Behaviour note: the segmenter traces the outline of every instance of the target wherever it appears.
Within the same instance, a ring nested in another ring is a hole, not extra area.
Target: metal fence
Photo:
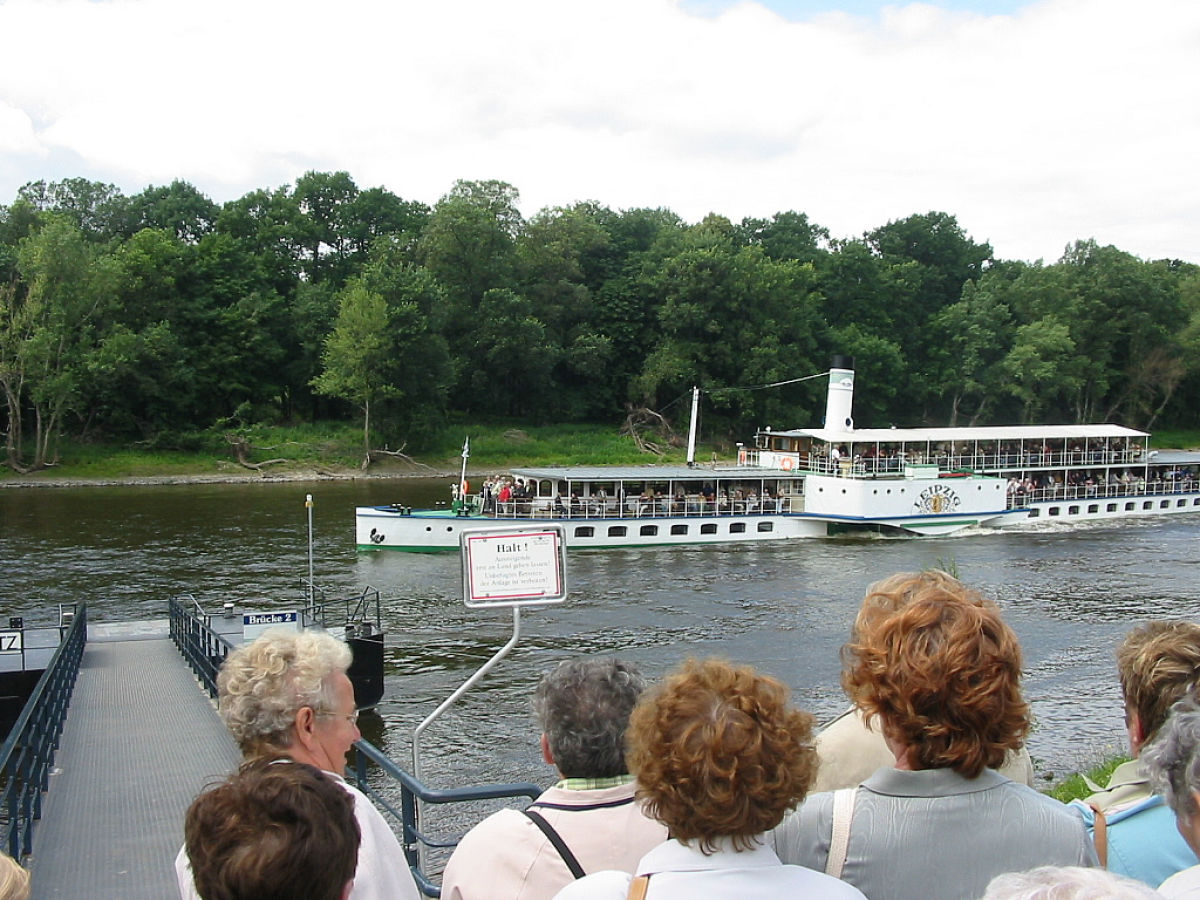
[[[2,813],[8,854],[18,860],[32,853],[34,824],[40,819],[43,793],[49,788],[48,780],[75,684],[87,638],[87,621],[86,606],[75,609],[69,625],[63,620],[59,646],[39,680],[0,750],[0,781],[3,785]]]
[[[440,897],[440,889],[422,870],[420,847],[447,848],[455,846],[458,840],[444,841],[430,838],[418,829],[417,802],[441,804],[519,797],[537,798],[543,790],[532,783],[497,784],[438,790],[428,788],[411,774],[398,766],[375,746],[364,740],[355,743],[352,770],[354,784],[387,816],[402,826],[402,843],[407,861],[419,888],[426,897]],[[367,774],[370,764],[378,766],[388,777],[400,784],[400,810],[368,783]]]
[[[222,663],[232,648],[231,643],[212,629],[209,624],[209,618],[195,598],[188,594],[168,600],[170,636],[194,673],[213,698],[217,697],[216,677]]]

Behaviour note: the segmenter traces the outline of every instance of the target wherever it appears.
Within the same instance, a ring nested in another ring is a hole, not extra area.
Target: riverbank
[[[206,433],[182,437],[178,447],[164,449],[63,443],[60,465],[23,475],[0,467],[0,487],[57,487],[270,482],[274,481],[371,480],[422,477],[455,477],[461,472],[463,439],[468,436],[465,428],[420,453],[399,453],[385,448],[374,453],[370,467],[362,468],[361,433],[345,427],[315,425],[260,429],[235,452],[226,438]],[[565,425],[514,427],[508,424],[471,425],[468,474],[499,473],[521,465],[630,465],[657,462],[683,462],[685,450],[665,441],[662,455],[646,452],[612,425]],[[706,447],[698,452],[698,458],[711,459],[713,449]]]

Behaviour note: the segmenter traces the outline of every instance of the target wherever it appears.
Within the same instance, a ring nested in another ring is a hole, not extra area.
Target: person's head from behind
[[[628,735],[630,769],[638,778],[638,797],[644,802],[647,813],[667,826],[672,837],[709,853],[727,838],[735,850],[750,849],[758,835],[772,828],[804,797],[816,773],[817,757],[812,741],[812,716],[788,706],[786,687],[778,680],[758,674],[751,668],[717,660],[688,661],[645,695],[631,717]]]
[[[625,734],[631,713],[646,686],[646,681],[636,666],[610,657],[602,658],[582,658],[564,661],[541,677],[532,702],[543,733],[543,752],[548,762],[553,763],[564,777],[601,778],[624,775],[629,771],[625,759]]]
[[[16,860],[4,853],[0,853],[0,900],[28,900],[31,893],[31,879],[29,871],[22,867]]]
[[[870,586],[855,622],[850,641],[843,648],[843,688],[869,721],[878,716],[890,745],[902,749],[910,769],[950,768],[970,779],[1003,762],[1006,752],[1020,748],[1029,727],[1029,709],[1020,692],[1022,657],[1015,633],[1004,623],[994,605],[943,571],[898,574]]]
[[[1142,748],[1140,759],[1156,793],[1161,794],[1176,816],[1178,830],[1195,852],[1200,844],[1200,707],[1194,697],[1188,696],[1173,705],[1167,720],[1157,730],[1154,738]]]
[[[1162,896],[1144,883],[1100,868],[1073,866],[1045,866],[1022,872],[1001,874],[991,880],[982,900],[1141,900]]]
[[[1171,706],[1193,688],[1200,672],[1200,625],[1188,622],[1151,621],[1133,630],[1126,636],[1117,652],[1117,664],[1124,702],[1131,749],[1135,756],[1139,754],[1141,746],[1151,739],[1166,719]]]
[[[196,797],[185,817],[185,844],[197,892],[203,900],[344,900],[349,894],[356,867],[360,833],[354,814],[354,800],[341,786],[315,768],[301,763],[255,760],[221,784]]]
[[[290,631],[280,629],[266,632],[255,641],[230,653],[218,674],[218,706],[222,718],[247,759],[285,755],[326,770],[341,773],[350,746],[361,736],[357,729],[353,687],[345,673],[351,662],[351,651],[345,643],[320,630]]]

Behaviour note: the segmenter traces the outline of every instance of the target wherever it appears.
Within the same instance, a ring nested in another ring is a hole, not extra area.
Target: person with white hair
[[[217,676],[219,713],[247,762],[264,759],[288,759],[318,768],[354,798],[354,813],[362,836],[350,900],[418,900],[419,895],[401,846],[389,825],[367,797],[344,780],[346,757],[352,745],[360,738],[353,687],[346,673],[353,657],[347,644],[322,631],[271,629],[251,643],[230,652]],[[181,898],[191,900],[198,898],[184,849],[175,860]]]
[[[1142,900],[1161,896],[1143,882],[1096,867],[1064,866],[1044,866],[1029,871],[1003,874],[993,878],[981,900]]]
[[[1175,815],[1178,830],[1190,848],[1200,856],[1200,706],[1193,697],[1188,696],[1174,704],[1167,720],[1160,728],[1155,738],[1142,749],[1141,760],[1154,791],[1162,796]],[[1164,880],[1159,888],[1160,894],[1169,898],[1200,898],[1200,864],[1182,870]]]

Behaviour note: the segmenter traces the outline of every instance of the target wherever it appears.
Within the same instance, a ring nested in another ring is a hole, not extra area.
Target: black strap
[[[541,830],[560,855],[575,879],[583,877],[586,873],[576,858],[557,831],[539,814],[527,808],[523,813]]]

